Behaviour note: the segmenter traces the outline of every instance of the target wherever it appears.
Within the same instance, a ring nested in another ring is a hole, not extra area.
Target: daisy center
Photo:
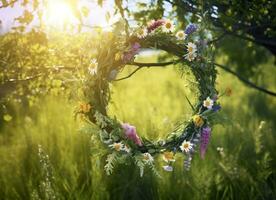
[[[172,27],[171,23],[166,23],[166,25],[165,25],[167,29],[170,29]]]
[[[193,51],[193,47],[188,47],[188,51],[191,52]]]
[[[185,149],[189,148],[189,144],[185,143],[187,144],[183,144],[183,146]]]
[[[114,147],[115,150],[118,151],[120,150],[121,146],[120,144],[115,144]]]

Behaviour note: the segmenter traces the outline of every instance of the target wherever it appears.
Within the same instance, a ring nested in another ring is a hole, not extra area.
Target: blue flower
[[[189,35],[190,34],[191,34],[197,30],[197,26],[194,24],[190,24],[186,27],[185,32],[185,34]]]
[[[215,113],[216,112],[220,110],[221,108],[222,107],[218,104],[217,104],[213,106],[212,109]]]

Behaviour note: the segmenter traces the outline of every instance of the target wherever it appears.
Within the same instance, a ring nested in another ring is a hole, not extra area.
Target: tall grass
[[[201,160],[198,155],[193,158],[191,172],[184,171],[181,157],[177,158],[172,174],[161,170],[163,162],[160,158],[156,158],[162,178],[156,178],[148,169],[144,177],[140,178],[138,169],[132,164],[128,166],[122,165],[117,166],[113,175],[109,176],[105,175],[103,168],[105,157],[105,151],[97,141],[97,136],[82,132],[82,123],[73,119],[74,103],[64,98],[50,96],[46,99],[42,99],[37,107],[31,108],[27,113],[21,106],[17,106],[17,116],[10,122],[5,124],[0,133],[0,199],[129,199],[276,199],[276,168],[275,137],[276,101],[272,98],[247,88],[231,76],[220,72],[218,83],[219,91],[230,85],[233,90],[233,96],[221,99],[223,107],[222,111],[227,117],[228,122],[224,126],[219,125],[214,128],[210,145],[205,160]],[[162,138],[173,128],[176,122],[189,117],[191,110],[185,98],[185,94],[193,101],[193,90],[188,89],[193,79],[189,76],[184,75],[184,80],[179,78],[179,74],[171,68],[142,69],[130,79],[114,84],[111,104],[108,113],[117,115],[121,120],[135,125],[140,135],[153,139]],[[265,82],[271,82],[270,86],[276,85],[274,80],[273,73],[267,73]],[[275,73],[275,69],[269,69]]]

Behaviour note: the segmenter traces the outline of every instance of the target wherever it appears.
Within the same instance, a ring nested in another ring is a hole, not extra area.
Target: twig
[[[137,71],[143,68],[144,67],[137,67],[133,72],[126,76],[118,79],[113,80],[115,81],[119,81],[127,79],[134,75]]]
[[[213,64],[220,68],[226,71],[227,72],[228,72],[237,77],[238,79],[246,84],[251,87],[267,94],[272,96],[276,96],[276,93],[259,86],[258,86],[255,84],[251,82],[237,73],[225,66],[217,63],[215,63]]]
[[[224,38],[227,34],[227,32],[223,32],[221,35],[214,39],[210,41],[208,41],[208,44],[215,43],[219,41]]]
[[[139,70],[145,67],[164,67],[168,65],[175,64],[181,61],[183,59],[179,59],[179,60],[172,61],[160,63],[144,63],[136,62],[128,63],[128,65],[134,65],[138,67],[132,72],[128,75],[124,77],[117,79],[113,80],[115,81],[119,81],[124,80],[131,77],[132,76]]]

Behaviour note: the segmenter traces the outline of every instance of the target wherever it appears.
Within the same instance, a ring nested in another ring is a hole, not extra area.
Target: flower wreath
[[[144,167],[148,166],[156,172],[154,162],[154,157],[158,154],[162,154],[166,165],[162,167],[167,171],[173,171],[172,165],[175,160],[175,154],[180,152],[185,155],[184,164],[185,169],[189,169],[193,154],[196,150],[197,145],[199,145],[200,157],[204,157],[211,134],[211,127],[215,122],[215,115],[220,108],[218,101],[218,94],[215,88],[216,75],[217,73],[213,63],[213,55],[211,50],[211,45],[208,45],[207,38],[208,33],[203,25],[189,24],[184,31],[178,31],[175,35],[174,30],[174,25],[171,20],[154,20],[145,27],[133,30],[133,33],[128,37],[120,33],[116,34],[116,30],[112,33],[107,33],[104,35],[98,50],[96,59],[93,59],[88,69],[88,73],[84,82],[83,93],[85,100],[77,110],[77,114],[81,114],[86,120],[98,126],[100,139],[108,148],[110,153],[107,157],[105,168],[107,174],[111,174],[116,163],[119,160],[126,163],[131,157],[139,168],[141,176],[143,175]],[[135,64],[134,60],[135,56],[142,48],[147,48],[163,50],[178,58],[177,63],[184,67],[189,66],[198,84],[198,103],[194,106],[189,102],[193,110],[193,115],[189,121],[182,123],[184,125],[177,128],[163,140],[155,141],[150,141],[144,138],[139,137],[135,127],[127,123],[122,123],[115,118],[108,116],[106,108],[110,99],[110,89],[109,84],[114,81],[119,71],[127,64]],[[117,32],[122,32],[118,27]]]

